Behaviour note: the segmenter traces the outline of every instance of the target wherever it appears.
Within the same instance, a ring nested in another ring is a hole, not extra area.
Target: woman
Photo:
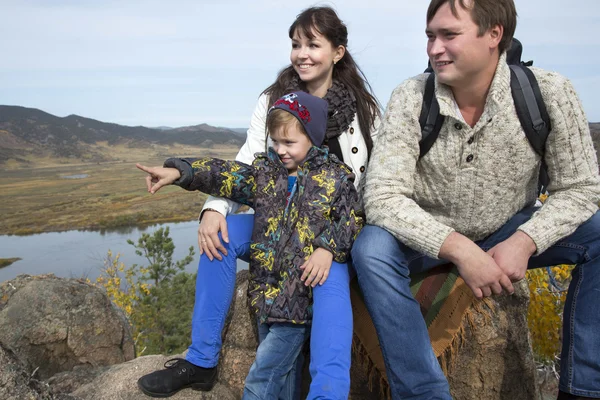
[[[347,28],[330,7],[313,7],[302,12],[290,27],[289,34],[292,44],[289,66],[280,72],[275,82],[262,93],[253,114],[245,143],[235,159],[250,164],[256,153],[266,149],[265,123],[268,110],[273,102],[285,93],[302,90],[328,101],[329,107],[326,141],[331,151],[353,169],[358,187],[363,179],[379,118],[379,107],[362,72],[347,49]],[[221,334],[234,291],[237,258],[247,260],[254,215],[229,215],[237,210],[239,205],[224,199],[210,197],[202,210],[199,231],[199,244],[201,256],[197,275],[195,307],[192,322],[192,342],[185,360],[179,360],[164,369],[140,378],[139,386],[147,395],[170,395],[185,387],[210,390],[216,378],[216,367],[221,346]],[[312,380],[309,398],[348,398],[350,383],[349,372],[352,335],[352,312],[349,299],[349,273],[347,265],[333,262],[326,283],[314,286],[313,293],[314,309],[311,342],[311,358],[310,369]],[[299,385],[294,389],[294,379],[288,379],[287,393],[281,393],[280,398],[291,398],[294,390],[298,396]],[[321,282],[323,275],[306,279],[313,282]]]

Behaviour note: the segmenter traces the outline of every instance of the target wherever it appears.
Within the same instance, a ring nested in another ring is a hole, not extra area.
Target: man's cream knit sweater
[[[405,244],[426,255],[437,258],[443,242],[453,230],[479,241],[497,230],[521,209],[535,203],[538,178],[541,159],[534,151],[521,128],[510,91],[510,71],[502,54],[489,92],[483,114],[473,129],[466,124],[459,112],[449,87],[436,83],[436,93],[441,112],[446,118],[437,140],[429,152],[419,161],[419,141],[421,137],[419,120],[426,75],[422,75],[406,80],[395,89],[388,104],[383,123],[368,168],[364,200],[368,223],[384,228]],[[570,82],[558,74],[532,68],[537,79],[551,120],[552,128],[546,146],[546,160],[550,177],[549,198],[531,219],[519,227],[534,240],[539,254],[573,231],[596,212],[600,198],[600,184],[596,154],[591,139],[588,123],[579,100]]]

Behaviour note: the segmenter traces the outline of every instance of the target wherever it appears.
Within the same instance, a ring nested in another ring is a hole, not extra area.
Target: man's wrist
[[[528,252],[530,256],[534,254],[537,250],[537,246],[531,237],[526,233],[518,229],[512,236],[517,243],[521,246]]]

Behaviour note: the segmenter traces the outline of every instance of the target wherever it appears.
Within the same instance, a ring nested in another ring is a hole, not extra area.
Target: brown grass
[[[167,222],[186,221],[196,219],[207,196],[199,192],[188,192],[176,187],[165,187],[152,196],[146,191],[143,172],[134,167],[136,162],[151,166],[161,165],[167,157],[208,156],[233,159],[238,149],[232,146],[215,147],[210,149],[178,146],[155,146],[145,149],[130,148],[123,146],[109,146],[100,142],[96,148],[116,161],[91,163],[80,160],[52,159],[33,159],[27,164],[10,161],[3,165],[0,174],[0,202],[2,209],[0,220],[0,234],[24,234],[75,229],[96,229]],[[63,176],[85,174],[90,175],[82,179],[65,179]]]

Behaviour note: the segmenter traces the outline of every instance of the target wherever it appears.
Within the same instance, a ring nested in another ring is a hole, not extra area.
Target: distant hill
[[[215,144],[229,144],[239,146],[245,141],[239,134],[226,128],[219,128],[204,124],[179,128],[149,128],[141,126],[134,127],[104,122],[76,115],[70,115],[66,117],[58,117],[38,109],[15,106],[0,106],[0,163],[10,158],[17,158],[23,154],[45,154],[60,157],[80,157],[84,154],[94,159],[93,145],[98,142],[107,142],[111,144],[127,144],[131,146],[147,146],[151,144],[170,144],[177,143],[185,145],[208,146]]]
[[[241,136],[245,138],[247,133],[248,128],[228,128],[231,130]]]

